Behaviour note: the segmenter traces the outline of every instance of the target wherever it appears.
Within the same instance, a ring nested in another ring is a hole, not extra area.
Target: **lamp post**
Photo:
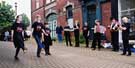
[[[17,2],[15,2],[15,16],[17,16]]]

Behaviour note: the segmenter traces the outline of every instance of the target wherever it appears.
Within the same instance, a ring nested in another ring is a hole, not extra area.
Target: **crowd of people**
[[[108,26],[110,30],[111,34],[111,42],[113,49],[111,50],[117,52],[119,51],[118,32],[120,30],[122,31],[123,47],[123,51],[122,55],[126,55],[127,54],[127,56],[131,56],[131,52],[130,48],[131,48],[129,44],[129,38],[130,24],[128,18],[129,17],[122,17],[122,21],[120,24],[115,18],[111,18],[111,22],[110,26]],[[32,25],[32,34],[37,44],[37,54],[36,52],[37,57],[40,57],[41,50],[43,49],[45,50],[45,54],[46,56],[51,55],[50,51],[50,47],[53,43],[52,44],[51,33],[51,29],[50,31],[48,23],[43,23],[42,24],[40,15],[37,15],[35,21]],[[12,40],[16,49],[16,52],[14,57],[17,61],[19,59],[18,56],[18,54],[21,48],[25,53],[27,49],[24,44],[24,38],[23,34],[24,28],[24,24],[22,22],[22,16],[20,15],[19,14],[16,18],[15,22],[12,26],[11,36],[11,40]],[[71,41],[71,32],[75,33],[74,34],[75,40],[75,47],[80,47],[80,41],[79,43],[80,37],[80,33],[81,31],[79,21],[75,21],[73,30],[71,29],[69,25],[67,25],[63,28],[59,23],[58,26],[56,28],[56,32],[58,39],[59,43],[62,43],[63,39],[63,31],[64,33],[66,44],[66,46],[73,46],[72,42]],[[97,45],[98,43],[98,49],[100,52],[101,46],[101,40],[105,40],[106,39],[101,39],[102,35],[105,36],[106,28],[105,26],[101,25],[101,21],[99,20],[95,20],[95,24],[94,28],[90,28],[94,31],[93,36],[94,34],[93,39],[91,47],[92,50],[96,50]],[[82,29],[83,35],[85,40],[86,48],[90,47],[89,44],[90,29],[87,22],[85,22],[82,27]],[[128,54],[126,53],[128,52]]]
[[[89,28],[88,24],[86,21],[82,27],[82,30],[83,36],[85,40],[86,48],[90,47],[89,45],[90,31],[91,30],[93,30],[94,34],[93,32],[94,37],[93,35],[93,40],[91,46],[92,51],[93,50],[97,50],[96,49],[97,46],[95,45],[98,45],[98,49],[100,52],[100,48],[101,49],[103,45],[101,44],[102,42],[105,43],[107,39],[106,38],[106,33],[107,27],[110,31],[111,35],[111,39],[112,51],[117,52],[119,52],[120,49],[119,46],[120,48],[119,43],[119,31],[122,31],[123,48],[123,53],[120,55],[126,55],[126,52],[128,52],[127,56],[131,56],[131,46],[129,44],[129,39],[130,27],[130,23],[129,18],[125,16],[126,17],[122,17],[122,22],[120,23],[117,19],[112,17],[110,18],[111,22],[109,26],[105,27],[106,26],[101,25],[101,21],[99,20],[95,20],[95,24],[94,28]],[[74,32],[75,42],[75,47],[80,47],[79,41],[80,39],[80,33],[81,31],[80,26],[78,21],[75,21],[74,26],[74,27],[72,30],[69,25],[66,25],[63,30],[62,26],[59,25],[57,28],[56,32],[58,36],[58,40],[60,38],[59,35],[60,33],[61,37],[62,40],[62,31],[64,31],[65,41],[66,39],[66,45],[68,46],[70,46],[68,45],[73,46],[72,42],[71,41],[71,33]],[[61,42],[60,39],[59,42]]]

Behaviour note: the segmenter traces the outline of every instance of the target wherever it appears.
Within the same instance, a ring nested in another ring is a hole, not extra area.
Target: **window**
[[[39,8],[39,0],[36,0],[36,8]]]
[[[121,18],[123,16],[128,16],[130,20],[129,20],[131,23],[130,35],[130,39],[135,39],[134,37],[135,35],[135,0],[120,0],[119,2],[120,6],[119,4],[120,9],[119,13],[120,13],[119,17]]]
[[[73,16],[72,5],[68,6],[66,8],[67,19],[72,18],[73,18]]]
[[[46,4],[50,3],[52,1],[50,0],[46,0]]]
[[[56,0],[46,0],[46,4],[48,4],[55,1]]]

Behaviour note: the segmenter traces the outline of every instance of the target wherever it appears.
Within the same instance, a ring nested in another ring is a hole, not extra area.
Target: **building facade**
[[[45,0],[31,0],[31,18],[33,23],[35,20],[36,15],[40,15],[42,19],[42,21],[44,21],[44,17],[45,13],[44,6]]]
[[[88,23],[90,30],[90,39],[93,39],[93,31],[90,29],[94,27],[95,18],[101,20],[102,23],[101,24],[105,26],[107,28],[107,26],[111,24],[110,19],[111,16],[114,17],[120,21],[122,16],[126,15],[131,18],[131,21],[134,21],[135,16],[134,11],[135,13],[135,9],[134,5],[135,1],[133,0],[31,0],[32,4],[32,12],[31,10],[32,16],[32,21],[34,21],[35,17],[36,13],[37,14],[41,15],[43,22],[45,22],[49,23],[50,28],[52,32],[51,35],[52,37],[56,37],[56,34],[55,29],[58,23],[64,27],[65,25],[69,25],[72,30],[73,26],[73,25],[75,21],[78,21],[82,29],[82,27],[85,22]],[[111,38],[109,29],[107,29],[106,35],[107,39],[110,40],[110,38]],[[131,26],[133,29],[131,30],[132,32],[134,31],[134,26]]]

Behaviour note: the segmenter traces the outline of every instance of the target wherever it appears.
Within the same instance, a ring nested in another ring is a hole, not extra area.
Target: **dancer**
[[[32,25],[33,31],[33,37],[34,37],[37,44],[37,57],[40,57],[40,53],[42,48],[44,48],[44,44],[43,46],[41,39],[42,35],[43,24],[42,24],[40,15],[37,15],[36,20]]]
[[[24,46],[24,37],[23,36],[24,26],[22,22],[22,16],[20,15],[19,14],[16,18],[15,23],[12,25],[11,30],[11,39],[13,42],[16,49],[16,52],[14,58],[17,60],[19,60],[18,55],[19,52],[22,47],[22,49],[25,53],[26,48]]]

